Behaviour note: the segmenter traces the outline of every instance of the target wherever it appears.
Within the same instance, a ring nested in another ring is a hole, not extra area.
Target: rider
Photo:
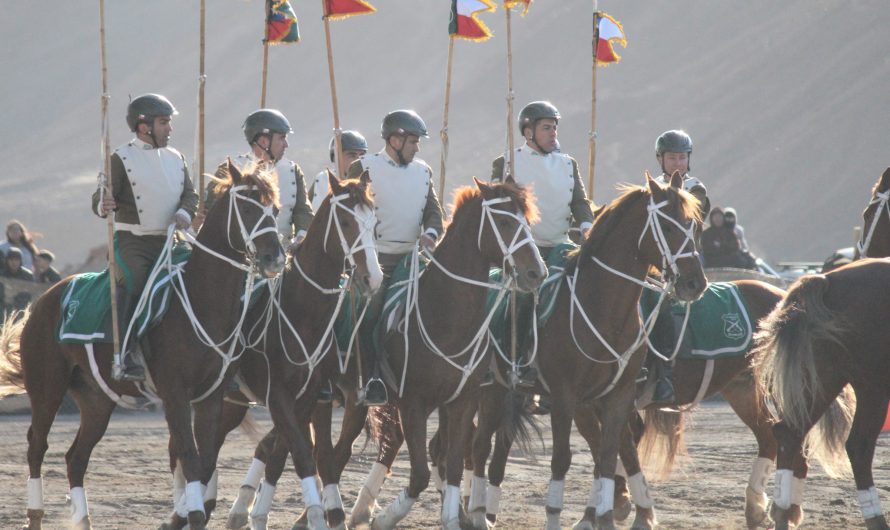
[[[348,168],[353,162],[366,154],[368,150],[367,140],[356,130],[347,130],[341,132],[342,159],[338,165],[337,176],[345,176]],[[328,193],[329,183],[326,170],[321,170],[311,182],[307,182],[307,193],[313,209],[316,212]],[[330,160],[333,164],[336,160],[336,137],[332,137],[329,146]]]
[[[358,178],[365,169],[369,172],[378,223],[374,229],[380,264],[384,273],[384,283],[371,299],[366,315],[379,315],[389,280],[396,266],[404,257],[412,252],[418,239],[425,249],[432,251],[443,231],[443,212],[433,186],[432,171],[428,164],[415,156],[420,151],[420,139],[429,137],[425,123],[414,110],[396,110],[387,114],[382,123],[381,134],[386,146],[380,152],[363,156],[350,165],[347,174],[347,178]],[[365,404],[369,406],[380,405],[387,403],[386,387],[380,377],[379,353],[369,344],[363,344],[362,352],[366,357],[366,365],[371,367],[371,375],[363,391]],[[366,318],[362,325],[363,336],[367,336],[376,323],[376,318]]]
[[[520,184],[533,186],[540,213],[539,221],[531,226],[531,233],[542,257],[550,264],[551,253],[556,246],[570,243],[569,231],[574,223],[579,224],[584,238],[592,224],[594,215],[581,178],[577,162],[570,156],[560,152],[557,138],[560,113],[554,105],[547,101],[536,101],[528,104],[519,112],[518,127],[526,143],[514,150],[515,181]],[[502,154],[493,161],[491,181],[503,180],[509,172],[509,165],[505,163],[505,158]],[[521,385],[533,386],[538,373],[532,366],[518,373]]]
[[[690,162],[693,145],[691,137],[684,130],[668,130],[661,134],[655,142],[656,158],[663,172],[656,180],[662,184],[668,184],[674,172],[679,172],[683,177],[684,189],[698,199],[700,218],[705,219],[710,209],[710,203],[705,186],[699,179],[690,175]],[[660,312],[653,329],[652,340],[653,346],[663,355],[668,356],[673,353],[679,330],[683,322],[682,317],[674,319],[670,313],[670,304],[662,304]],[[655,404],[674,405],[675,399],[672,377],[672,362],[653,357],[651,361],[656,371],[657,379],[652,400]],[[696,227],[696,250],[701,251],[700,237],[701,226]]]
[[[279,110],[265,108],[254,111],[247,116],[242,126],[245,138],[251,150],[245,153],[231,157],[233,164],[241,171],[253,164],[258,164],[270,169],[279,190],[280,207],[276,222],[282,243],[291,254],[302,241],[313,218],[313,211],[306,195],[306,188],[303,173],[299,165],[283,156],[288,146],[287,134],[293,132],[287,119]],[[211,191],[213,184],[209,184],[207,194],[207,209],[216,198]],[[225,178],[225,161],[216,170],[216,177]]]
[[[120,338],[124,339],[128,324],[152,267],[165,245],[167,228],[173,222],[179,230],[188,228],[195,213],[198,201],[184,157],[168,144],[172,129],[172,117],[179,113],[165,96],[155,94],[145,94],[132,100],[128,106],[126,121],[135,138],[117,148],[111,157],[111,180],[113,196],[107,195],[105,186],[101,184],[91,198],[93,211],[102,218],[114,211],[116,275]],[[145,378],[144,369],[131,354],[136,345],[134,340],[130,345],[121,343],[122,360],[116,354],[112,377],[119,380],[141,381]]]

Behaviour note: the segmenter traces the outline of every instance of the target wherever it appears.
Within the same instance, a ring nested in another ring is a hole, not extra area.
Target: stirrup
[[[386,386],[382,380],[378,377],[369,379],[364,389],[360,390],[359,402],[368,407],[386,405],[388,402],[388,398]]]
[[[128,351],[118,363],[117,357],[112,367],[112,378],[117,381],[141,382],[146,380],[145,368],[133,359],[133,353]]]

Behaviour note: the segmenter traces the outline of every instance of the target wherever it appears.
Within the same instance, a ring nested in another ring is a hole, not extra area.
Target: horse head
[[[364,171],[358,179],[340,181],[328,170],[329,183],[331,192],[319,209],[318,215],[322,216],[327,215],[324,243],[325,252],[333,255],[337,262],[346,261],[353,280],[362,294],[369,294],[378,289],[383,281],[383,274],[378,260],[374,235],[377,220],[369,190],[370,179],[368,171]]]
[[[683,190],[683,177],[676,171],[671,178],[669,185],[663,186],[646,174],[647,186],[649,194],[647,229],[640,235],[640,249],[642,254],[664,272],[667,279],[674,282],[675,293],[681,301],[695,301],[705,290],[707,282],[695,245],[695,235],[696,225],[700,222],[697,201],[692,195]]]
[[[890,256],[890,203],[890,167],[888,167],[879,179],[872,191],[872,198],[863,212],[863,227],[861,236],[855,248],[854,259],[869,257],[885,257]]]
[[[205,227],[218,226],[226,226],[225,237],[230,248],[235,252],[242,255],[266,277],[273,277],[282,271],[285,263],[284,254],[277,231],[276,217],[278,209],[278,192],[269,175],[258,166],[243,173],[228,159],[226,165],[227,179],[217,182],[215,190],[222,196],[228,196],[228,200],[219,200],[209,212],[205,221]]]
[[[479,193],[481,208],[481,222],[477,238],[477,244],[482,255],[492,263],[503,267],[506,277],[512,277],[520,290],[528,292],[537,289],[547,276],[547,270],[531,235],[529,223],[537,220],[538,213],[533,194],[509,177],[502,183],[487,184],[473,177]]]

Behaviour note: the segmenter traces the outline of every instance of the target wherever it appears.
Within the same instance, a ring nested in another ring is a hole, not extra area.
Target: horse
[[[890,401],[890,356],[887,351],[890,330],[882,318],[890,308],[890,261],[865,258],[825,274],[802,277],[794,284],[783,301],[764,322],[758,337],[759,360],[756,371],[759,383],[774,401],[778,421],[773,429],[778,445],[775,498],[771,514],[778,530],[792,525],[790,506],[800,503],[806,471],[795,467],[795,461],[805,460],[803,445],[806,437],[807,452],[820,460],[829,476],[842,476],[846,470],[842,452],[845,447],[857,489],[859,504],[868,530],[885,530],[889,528],[882,511],[871,468],[877,439]]]
[[[854,260],[869,257],[873,258],[890,256],[890,167],[888,167],[872,189],[872,197],[863,212],[863,228],[860,239],[857,243],[854,253]]]
[[[595,478],[587,509],[575,528],[613,528],[614,479],[619,449],[627,471],[638,470],[629,480],[635,499],[647,506],[638,511],[634,527],[647,528],[654,526],[654,513],[647,489],[633,444],[621,444],[622,438],[631,436],[627,426],[635,396],[635,378],[641,367],[645,349],[645,335],[637,310],[645,278],[651,267],[663,270],[679,299],[690,302],[701,295],[707,284],[694,244],[694,223],[697,219],[695,199],[681,189],[683,179],[676,173],[666,188],[646,175],[646,186],[628,186],[620,196],[599,212],[587,238],[567,263],[554,303],[554,312],[538,332],[537,358],[542,382],[534,393],[549,394],[552,402],[551,423],[553,442],[551,477],[546,498],[546,529],[561,528],[559,519],[563,506],[564,479],[571,462],[569,440],[573,419],[596,457]],[[474,444],[474,474],[468,509],[473,528],[486,528],[486,486],[484,478],[484,463],[490,442]],[[490,411],[480,411],[480,432],[493,432],[482,425],[490,420]],[[581,414],[585,407],[597,414]]]
[[[219,184],[230,200],[219,200],[207,213],[205,224],[194,241],[194,251],[177,282],[181,286],[162,321],[146,334],[150,354],[145,361],[157,396],[162,400],[174,452],[187,484],[175,510],[188,521],[192,529],[205,529],[204,491],[215,474],[217,423],[227,377],[237,359],[230,354],[243,313],[238,304],[245,287],[245,273],[258,272],[269,278],[279,273],[284,264],[283,252],[275,231],[276,188],[266,175],[258,173],[243,175],[229,162],[227,182]],[[111,413],[122,396],[142,396],[135,383],[114,381],[110,376],[113,347],[109,344],[60,344],[56,339],[62,294],[75,277],[69,277],[49,290],[35,302],[21,331],[20,348],[1,352],[3,363],[0,379],[7,384],[14,383],[28,391],[33,418],[28,433],[28,530],[40,530],[44,518],[41,469],[46,450],[48,433],[65,393],[70,391],[79,407],[81,421],[79,431],[66,457],[72,507],[72,526],[79,530],[91,528],[84,488],[84,477],[91,452],[105,432]]]

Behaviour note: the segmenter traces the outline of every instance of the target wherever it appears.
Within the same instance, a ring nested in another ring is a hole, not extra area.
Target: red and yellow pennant
[[[288,0],[269,0],[269,16],[267,22],[267,36],[269,44],[283,44],[296,43],[300,41],[299,29],[297,18]]]
[[[449,34],[454,38],[460,38],[475,41],[483,41],[489,39],[492,35],[489,29],[478,17],[480,13],[495,11],[496,5],[490,0],[452,0],[451,19],[449,25]]]
[[[626,49],[627,42],[622,25],[611,16],[603,12],[599,12],[596,18],[598,21],[598,41],[595,45],[595,57],[597,65],[602,66],[619,62],[621,58],[614,49],[614,44],[619,44]]]
[[[376,9],[368,2],[364,0],[325,0],[324,5],[324,17],[331,20],[337,20],[356,15],[375,13]]]

